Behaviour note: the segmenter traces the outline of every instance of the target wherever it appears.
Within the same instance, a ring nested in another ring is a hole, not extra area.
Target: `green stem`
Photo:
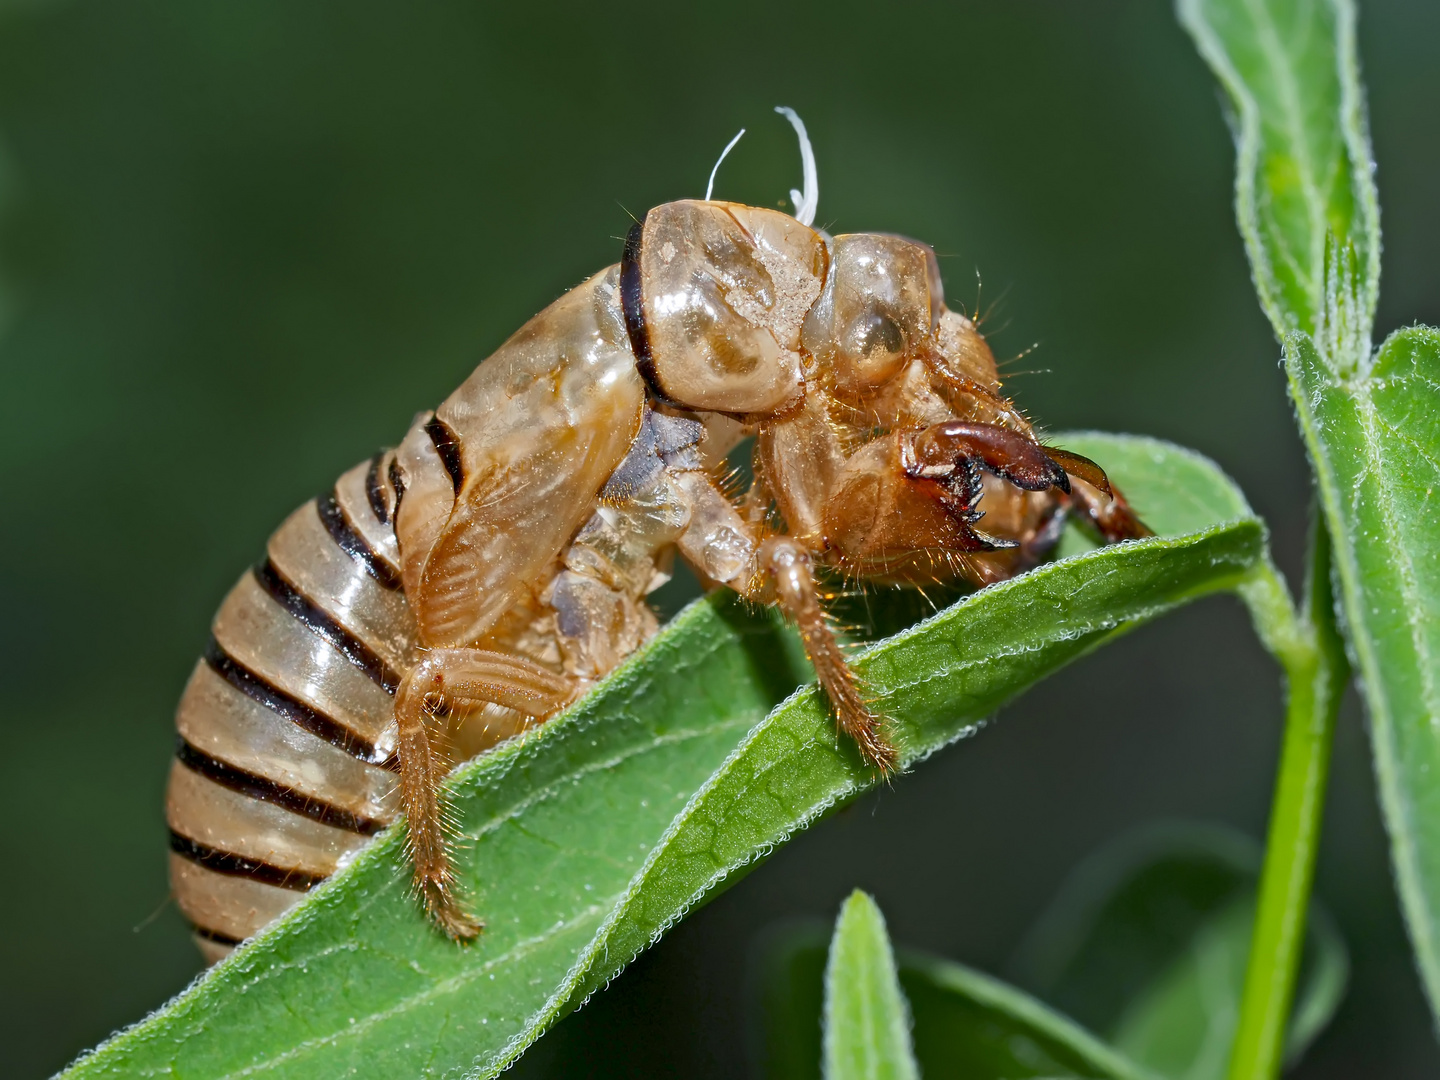
[[[1285,670],[1288,697],[1286,723],[1240,1017],[1230,1063],[1229,1080],[1269,1080],[1279,1074],[1283,1059],[1286,1031],[1304,941],[1306,917],[1320,833],[1333,732],[1349,669],[1336,623],[1330,577],[1330,542],[1321,515],[1314,514],[1304,613],[1297,620],[1279,576],[1269,564],[1242,590],[1263,640]]]

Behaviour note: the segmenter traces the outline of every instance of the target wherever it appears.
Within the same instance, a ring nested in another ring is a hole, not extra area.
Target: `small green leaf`
[[[1024,985],[1089,1026],[1137,1064],[1174,1080],[1217,1080],[1226,1074],[1239,1015],[1255,913],[1255,894],[1261,853],[1252,841],[1225,828],[1191,825],[1149,827],[1104,847],[1080,865],[1018,952],[1012,970]],[[1330,1019],[1342,998],[1348,970],[1347,953],[1331,919],[1312,901],[1299,991],[1288,1034],[1286,1058],[1293,1063]]]
[[[919,1080],[911,1045],[908,1008],[900,988],[883,916],[872,898],[857,889],[844,903],[833,934],[825,974],[824,1020],[824,1074],[827,1080]]]
[[[158,1013],[73,1066],[73,1077],[179,1074],[198,1080],[244,1071],[254,1076],[497,1074],[547,1028],[598,990],[688,911],[821,815],[872,787],[879,780],[840,738],[814,687],[802,689],[757,725],[768,707],[807,677],[793,635],[715,598],[687,608],[651,645],[567,713],[458,771],[451,787],[464,841],[459,867],[488,929],[468,950],[451,945],[426,924],[410,898],[397,834],[387,834],[289,916]],[[980,721],[1038,680],[1115,636],[1193,598],[1238,585],[1264,565],[1265,531],[1233,486],[1204,458],[1154,440],[1090,435],[1057,440],[1104,463],[1162,536],[1082,554],[980,592],[871,650],[856,665],[892,722],[906,766],[974,730]]]
[[[1361,268],[1359,293],[1364,324],[1372,321],[1378,294],[1380,247],[1379,215],[1355,44],[1355,11],[1349,0],[1178,0],[1178,14],[1231,100],[1237,147],[1236,208],[1261,303],[1280,336],[1296,330],[1316,336],[1324,319],[1327,235],[1342,238],[1354,247]]]

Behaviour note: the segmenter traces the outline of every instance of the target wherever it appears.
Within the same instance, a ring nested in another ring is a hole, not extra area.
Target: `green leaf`
[[[970,968],[923,953],[903,949],[898,952],[900,986],[911,1007],[914,1053],[924,1076],[935,1077],[959,1076],[972,1080],[1017,1080],[1027,1077],[1098,1077],[1131,1080],[1147,1074],[1074,1022],[1019,989]],[[808,926],[783,930],[767,951],[765,981],[763,985],[765,1076],[771,1080],[817,1080],[821,1075],[822,1040],[820,1020],[827,948],[821,928]]]
[[[1436,525],[1440,499],[1440,332],[1419,326],[1394,333],[1381,347],[1365,380],[1337,379],[1309,339],[1294,334],[1286,343],[1293,398],[1315,460],[1321,500],[1332,534],[1347,635],[1364,686],[1382,805],[1386,816],[1400,896],[1432,1009],[1440,1017],[1440,529]]]
[[[901,992],[883,916],[872,898],[857,889],[843,904],[831,942],[825,974],[824,1020],[824,1074],[828,1080],[919,1080],[911,1045],[907,1002]]]
[[[1180,0],[1180,15],[1233,102],[1237,115],[1237,217],[1263,305],[1284,345],[1290,392],[1317,477],[1321,506],[1330,533],[1347,641],[1360,674],[1371,721],[1373,751],[1401,899],[1432,1010],[1440,1018],[1440,715],[1440,532],[1434,525],[1440,470],[1440,418],[1434,405],[1440,384],[1440,334],[1420,326],[1397,332],[1372,356],[1371,340],[1379,277],[1379,215],[1355,44],[1355,13],[1349,0]]]
[[[1355,44],[1355,12],[1350,0],[1178,0],[1178,15],[1230,97],[1237,145],[1236,207],[1261,303],[1280,336],[1295,331],[1316,335],[1324,319],[1327,235],[1343,238],[1353,245],[1363,272],[1361,289],[1364,323],[1372,322],[1378,293],[1380,246],[1379,215]]]
[[[1211,1080],[1225,1076],[1239,1017],[1253,926],[1260,852],[1249,838],[1218,827],[1179,824],[1146,828],[1106,846],[1080,865],[1019,950],[1011,970],[1020,982],[1091,1028],[1139,1065],[1176,1080]],[[1293,1063],[1331,1018],[1343,995],[1349,958],[1331,919],[1312,901],[1299,992],[1289,1028],[1285,1057]]]
[[[757,725],[769,705],[805,678],[794,639],[768,618],[746,618],[734,606],[712,598],[688,608],[649,647],[564,715],[458,771],[451,788],[465,843],[458,862],[488,929],[468,950],[451,945],[428,927],[409,898],[398,836],[390,832],[286,918],[163,1009],[72,1067],[72,1077],[145,1075],[168,1071],[196,1079],[244,1071],[256,1076],[496,1074],[543,1031],[601,987],[693,907],[809,823],[878,782],[849,744],[840,740],[814,688],[802,689]],[[907,765],[960,738],[1025,688],[1117,634],[1201,595],[1236,586],[1264,565],[1265,531],[1234,487],[1204,458],[1154,440],[1085,434],[1059,440],[1103,462],[1163,536],[1078,555],[977,594],[870,650],[857,665],[889,717]]]

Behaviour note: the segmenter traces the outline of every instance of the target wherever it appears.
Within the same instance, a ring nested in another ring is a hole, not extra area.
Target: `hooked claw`
[[[917,434],[903,437],[902,447],[906,474],[913,479],[947,480],[959,473],[972,472],[977,465],[1023,490],[1036,491],[1056,488],[1068,494],[1071,488],[1065,467],[1052,458],[1045,449],[1023,434],[997,425],[959,421],[949,421],[932,426]]]

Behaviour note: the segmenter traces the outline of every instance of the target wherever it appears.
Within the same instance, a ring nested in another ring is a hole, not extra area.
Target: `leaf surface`
[[[1402,903],[1432,1010],[1440,1017],[1440,525],[1440,331],[1418,326],[1394,333],[1382,346],[1364,378],[1347,380],[1336,376],[1309,338],[1296,334],[1287,339],[1287,364],[1298,413],[1315,457],[1322,504],[1331,527],[1348,641],[1361,676],[1370,719],[1371,742]]]
[[[463,840],[459,863],[487,932],[470,948],[454,947],[429,927],[410,898],[398,830],[386,834],[288,916],[157,1013],[72,1066],[70,1076],[301,1077],[345,1074],[359,1077],[495,1075],[543,1031],[597,990],[693,907],[824,813],[878,782],[836,730],[812,686],[765,714],[808,675],[795,638],[770,618],[746,616],[734,605],[713,597],[687,608],[654,642],[568,712],[457,772],[451,786]],[[964,735],[1025,688],[1111,638],[1190,599],[1239,585],[1264,564],[1265,532],[1236,489],[1205,458],[1155,440],[1089,434],[1060,437],[1061,444],[1101,461],[1161,536],[1080,554],[976,594],[864,653],[856,665],[887,714],[907,766]]]
[[[893,955],[882,914],[872,898],[857,889],[843,904],[831,941],[825,973],[824,1023],[824,1074],[827,1080],[919,1080],[911,1042],[908,1006],[900,988]]]

